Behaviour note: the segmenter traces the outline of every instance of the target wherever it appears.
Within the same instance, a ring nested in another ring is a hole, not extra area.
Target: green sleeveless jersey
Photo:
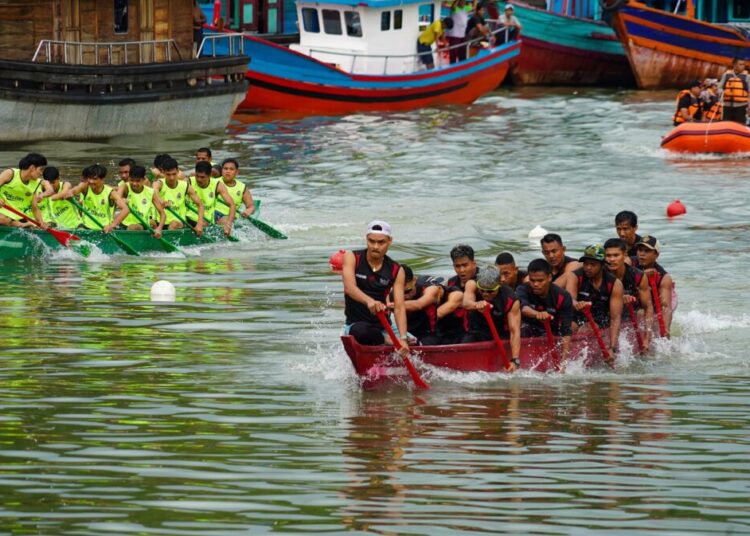
[[[242,200],[246,189],[246,185],[235,179],[235,184],[231,187],[224,182],[224,185],[236,206],[238,213],[242,204]],[[216,205],[215,210],[223,215],[229,215],[229,207],[222,202],[217,202]]]
[[[140,224],[139,220],[132,213],[136,210],[143,220],[150,224],[150,219],[155,219],[156,210],[153,204],[153,189],[149,187],[144,186],[142,191],[139,193],[134,192],[128,183],[127,187],[128,191],[126,202],[130,208],[131,212],[123,221],[124,226]]]
[[[192,186],[200,198],[204,206],[204,214],[207,221],[214,221],[213,217],[217,204],[217,190],[220,178],[210,178],[208,186],[201,188],[194,176],[192,179]]]
[[[160,180],[161,185],[160,196],[164,202],[171,201],[171,208],[177,212],[183,219],[186,217],[186,201],[188,185],[187,181],[179,180],[175,188],[171,188],[167,185],[166,180]],[[172,221],[180,221],[168,210],[166,210],[166,216],[165,225],[169,225]]]
[[[65,229],[74,229],[83,223],[76,207],[68,199],[56,200],[51,200],[45,197],[39,205],[40,210],[46,222],[55,223],[58,228]],[[55,194],[62,191],[63,185],[62,180]]]
[[[35,192],[37,192],[41,183],[41,179],[32,179],[25,183],[21,179],[20,169],[13,168],[13,178],[7,183],[0,187],[0,196],[10,205],[14,208],[32,217],[32,198]],[[0,209],[0,214],[4,215],[13,220],[19,220],[22,218],[5,209]]]
[[[110,196],[113,190],[110,186],[105,185],[99,194],[95,194],[91,188],[88,189],[82,200],[82,206],[95,217],[98,222],[103,226],[111,224],[114,218],[114,208],[111,204],[110,200]],[[84,214],[83,219],[84,226],[89,229],[98,230],[101,228]]]

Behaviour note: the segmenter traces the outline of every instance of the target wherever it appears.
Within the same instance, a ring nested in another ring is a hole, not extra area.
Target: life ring
[[[600,0],[600,5],[604,12],[608,12],[615,11],[626,5],[628,0]]]

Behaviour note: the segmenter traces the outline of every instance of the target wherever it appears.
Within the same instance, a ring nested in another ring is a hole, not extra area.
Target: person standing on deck
[[[232,227],[236,212],[236,206],[226,187],[221,179],[211,177],[211,166],[210,162],[204,161],[198,161],[195,166],[195,174],[190,180],[192,186],[204,204],[204,210],[205,218],[211,223],[222,218],[222,214],[216,211],[217,200],[219,196],[223,199],[229,209],[228,216],[224,218],[223,229],[226,236],[230,235],[232,231]],[[189,210],[188,215],[188,219],[195,221],[197,220],[196,210]]]
[[[491,31],[484,18],[485,12],[485,7],[483,2],[478,2],[475,7],[473,15],[469,19],[467,23],[465,38],[469,48],[469,57],[474,57],[483,46],[484,40],[480,41],[478,40],[483,37],[486,38],[490,46],[494,45],[494,36]]]
[[[203,25],[208,21],[203,11],[198,4],[198,0],[194,0],[192,9],[193,31],[193,57],[197,54],[198,49],[203,39]]]
[[[673,299],[674,283],[671,276],[657,261],[660,254],[661,244],[656,238],[652,236],[644,235],[641,240],[637,245],[637,257],[634,259],[633,266],[642,270],[646,277],[655,277],[657,290],[662,312],[662,317],[666,331],[666,336],[670,338],[671,323],[673,310]]]
[[[722,77],[719,82],[719,86],[721,94],[721,101],[723,104],[723,120],[736,122],[745,125],[747,120],[748,94],[750,84],[746,70],[746,65],[745,60],[738,58],[734,58],[732,67]]]
[[[255,210],[255,203],[249,188],[237,179],[239,168],[238,160],[229,157],[222,162],[222,180],[227,191],[234,201],[237,211],[244,202],[245,210],[240,214],[244,218],[249,217]],[[215,206],[215,210],[220,214],[217,223],[224,225],[229,219],[230,207],[226,204],[219,201]]]
[[[641,238],[637,233],[638,227],[638,217],[634,212],[625,210],[618,213],[615,217],[615,227],[617,235],[625,243],[627,250],[627,256],[632,257],[636,255],[636,247]]]
[[[690,84],[688,89],[684,89],[680,91],[677,97],[676,111],[673,117],[673,125],[677,126],[686,122],[702,121],[702,108],[699,99],[701,88],[701,83],[697,80],[693,80]]]
[[[204,224],[203,220],[204,214],[204,207],[200,198],[189,183],[178,178],[180,173],[177,161],[170,157],[166,157],[161,161],[163,177],[153,183],[154,193],[163,204],[165,208],[171,208],[184,220],[187,214],[186,202],[188,197],[192,200],[198,210],[198,220],[194,228],[197,235],[202,236]],[[167,209],[165,222],[170,230],[184,228],[182,221]]]
[[[342,273],[345,297],[345,321],[344,334],[353,336],[361,345],[382,345],[386,341],[377,313],[387,311],[386,299],[393,290],[393,301],[396,325],[402,346],[400,352],[406,356],[409,350],[407,338],[407,320],[404,299],[405,273],[402,267],[386,254],[392,242],[392,228],[386,221],[374,220],[368,224],[366,232],[367,249],[345,252]]]
[[[453,26],[445,32],[449,46],[449,53],[450,63],[452,64],[466,59],[466,46],[461,46],[465,41],[466,28],[469,16],[469,12],[472,11],[471,5],[467,5],[465,0],[454,0],[450,6],[451,14],[451,18]]]
[[[75,206],[71,203],[61,198],[61,194],[70,190],[72,187],[69,182],[61,180],[59,170],[55,167],[50,166],[45,168],[43,174],[44,180],[48,182],[54,195],[42,199],[38,204],[39,209],[46,223],[57,228],[66,229],[75,229],[82,225],[82,220]],[[36,205],[36,196],[33,201]]]
[[[434,68],[434,60],[432,52],[432,45],[437,43],[445,34],[446,30],[453,29],[453,20],[450,18],[438,19],[432,23],[422,32],[417,41],[417,51],[420,60],[428,70]]]
[[[643,339],[644,350],[648,349],[652,333],[653,317],[653,305],[648,281],[642,270],[626,263],[626,244],[621,238],[611,238],[604,243],[606,269],[623,284],[623,301],[624,305],[623,318],[630,318],[628,304],[632,304],[633,309],[637,316],[643,316],[645,327]],[[636,322],[640,321],[636,318]]]
[[[579,259],[583,266],[574,272],[573,284],[574,296],[573,305],[578,312],[575,316],[575,324],[581,326],[581,330],[585,330],[584,326],[588,326],[586,316],[581,312],[590,307],[591,314],[596,324],[601,328],[609,328],[609,355],[613,356],[617,349],[623,310],[623,285],[615,276],[605,269],[605,251],[601,245],[597,244],[585,248],[583,256]]]
[[[35,153],[29,153],[19,161],[19,167],[7,169],[0,173],[0,225],[19,227],[25,227],[34,226],[34,224],[24,220],[19,216],[3,208],[4,202],[27,215],[32,210],[36,219],[43,223],[42,216],[38,209],[34,210],[32,200],[36,195],[38,203],[44,197],[54,194],[48,183],[43,185],[42,175],[48,160],[42,155]]]
[[[84,228],[94,230],[102,230],[106,235],[118,227],[128,215],[130,211],[126,201],[119,195],[118,191],[103,183],[107,173],[107,168],[98,164],[86,167],[82,172],[82,182],[77,186],[59,194],[60,199],[67,199],[76,196],[82,195],[81,206],[89,212],[104,226],[100,228],[86,213],[82,215]],[[119,212],[115,215],[115,208],[120,208]]]
[[[525,271],[518,269],[516,263],[512,254],[508,252],[503,252],[498,254],[495,260],[495,265],[500,273],[502,284],[510,287],[514,290],[523,282],[527,275]]]
[[[161,200],[151,187],[145,185],[145,178],[146,170],[143,166],[133,165],[130,170],[130,179],[127,183],[120,187],[118,192],[127,202],[131,212],[123,222],[128,230],[145,230],[140,222],[132,212],[137,211],[141,218],[154,229],[153,233],[156,238],[160,238],[166,219],[164,208]],[[155,217],[158,213],[158,224]]]

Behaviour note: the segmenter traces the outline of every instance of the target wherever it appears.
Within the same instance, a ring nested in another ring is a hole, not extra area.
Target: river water
[[[13,165],[28,149],[41,151],[72,180],[82,166],[98,161],[111,167],[124,155],[148,162],[156,152],[170,152],[186,165],[197,146],[212,146],[216,160],[235,155],[263,206],[263,218],[291,235],[289,241],[272,241],[246,230],[238,247],[194,249],[187,258],[177,254],[142,258],[56,255],[43,259],[0,263],[0,533],[66,535],[138,534],[165,535],[299,533],[455,534],[468,533],[599,534],[750,534],[750,413],[748,282],[750,191],[747,159],[673,158],[658,149],[659,138],[669,130],[674,95],[631,91],[534,90],[496,92],[470,107],[328,118],[238,117],[225,136],[190,134],[161,137],[118,138],[106,143],[48,143],[0,149],[0,161]],[[674,274],[680,298],[671,342],[659,341],[648,360],[621,359],[616,371],[570,369],[564,374],[463,374],[426,371],[432,390],[418,393],[403,385],[381,392],[362,392],[337,337],[343,315],[341,284],[326,263],[336,249],[361,246],[366,221],[383,217],[395,227],[392,255],[423,273],[450,275],[449,249],[458,242],[471,243],[484,263],[506,248],[524,264],[540,253],[526,236],[536,224],[562,234],[574,256],[586,245],[614,236],[613,217],[621,209],[635,210],[641,218],[640,231],[658,236],[665,246],[660,260]],[[177,286],[176,303],[150,303],[149,286],[161,278]],[[669,222],[666,205],[678,197],[687,205],[687,215]]]

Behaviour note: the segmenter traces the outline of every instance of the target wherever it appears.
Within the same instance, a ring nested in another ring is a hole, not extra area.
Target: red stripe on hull
[[[562,46],[524,36],[522,49],[512,71],[513,83],[519,85],[560,85],[583,86],[594,85],[633,86],[634,80],[627,57],[599,53]]]
[[[331,114],[340,114],[371,111],[397,111],[408,110],[431,106],[455,104],[469,105],[484,94],[492,91],[501,84],[509,69],[509,60],[497,66],[466,77],[422,88],[407,88],[358,90],[315,84],[301,84],[291,81],[273,77],[263,77],[255,73],[248,73],[251,83],[246,97],[238,108],[246,110],[281,110],[295,112]],[[266,84],[253,84],[253,78],[260,80]],[[430,92],[438,94],[419,97]],[[356,96],[361,96],[363,100],[357,101]],[[448,91],[452,86],[457,89]]]

